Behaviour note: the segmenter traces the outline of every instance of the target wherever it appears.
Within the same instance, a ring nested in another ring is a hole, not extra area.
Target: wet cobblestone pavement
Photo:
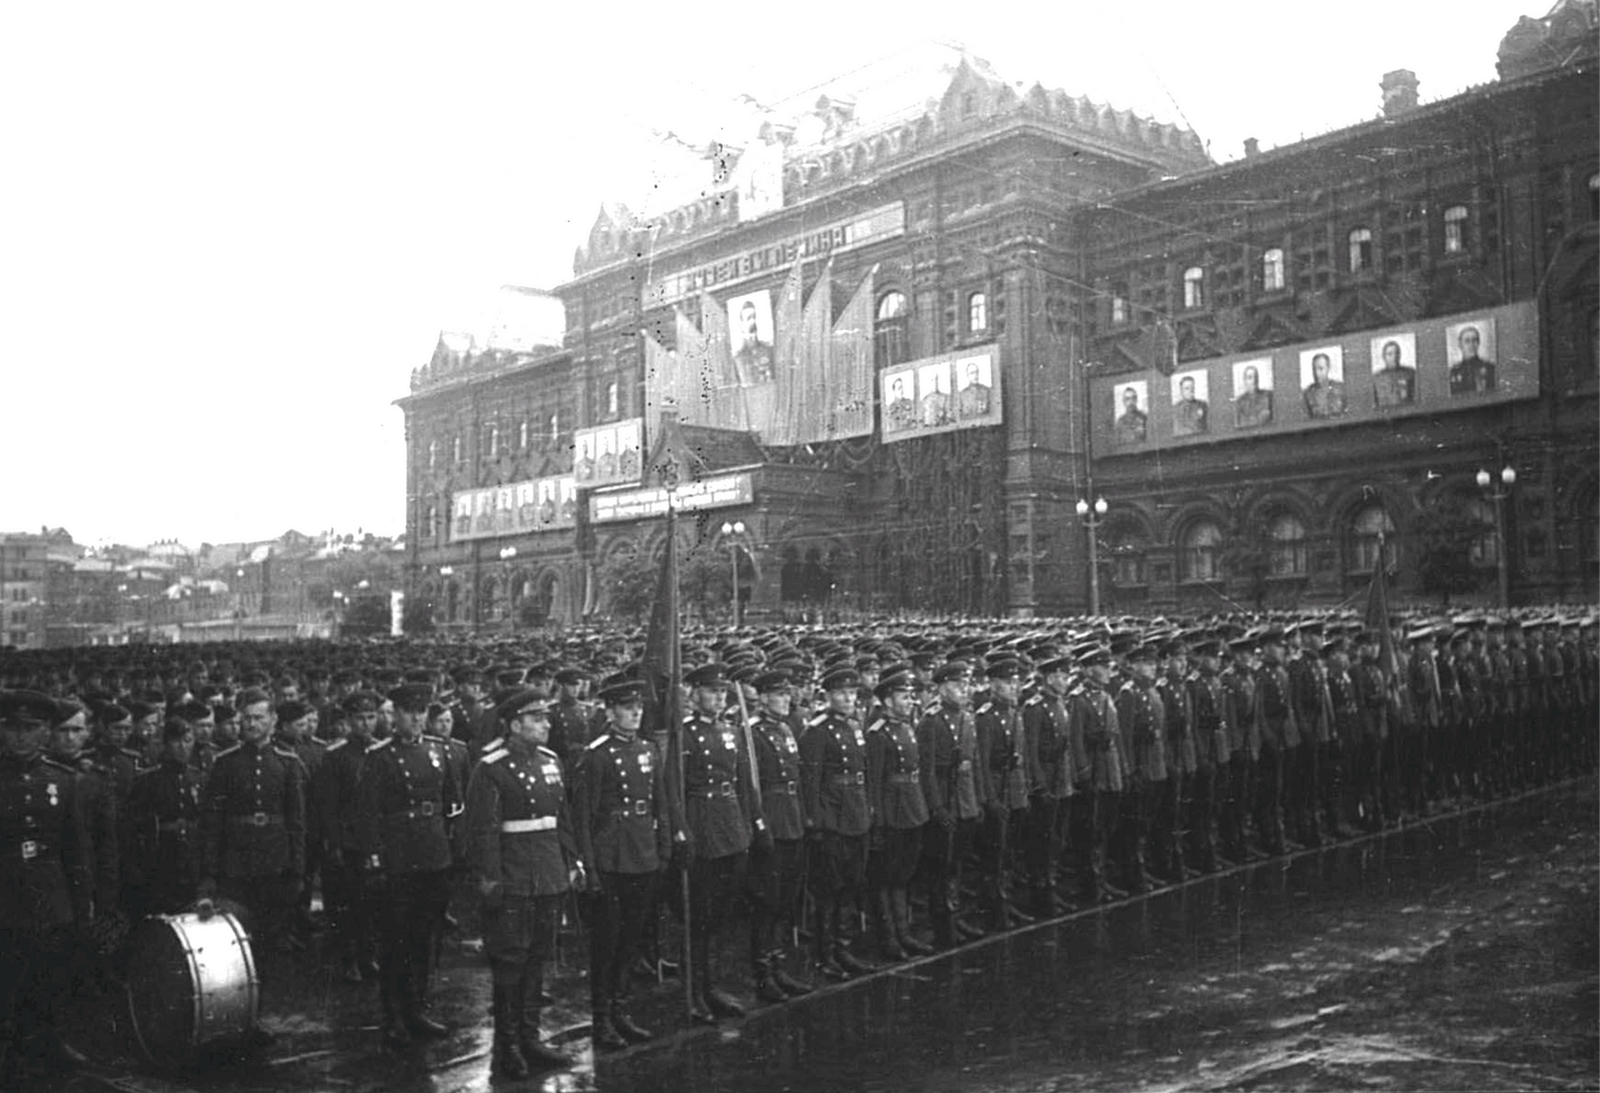
[[[1585,781],[1441,817],[1403,829],[1198,880],[1139,899],[1017,930],[772,1007],[756,1008],[747,984],[729,983],[752,1012],[713,1029],[689,1027],[676,981],[642,987],[631,1010],[659,1035],[651,1043],[595,1059],[588,1045],[587,987],[576,934],[566,933],[545,1016],[545,1034],[575,1057],[571,1070],[520,1083],[492,1082],[489,1075],[488,975],[467,939],[448,940],[432,1011],[459,1028],[449,1039],[405,1053],[387,1052],[378,1039],[376,986],[343,984],[306,953],[264,957],[263,1022],[278,1038],[259,1058],[183,1074],[156,1074],[139,1062],[124,1010],[112,996],[77,1000],[72,1040],[96,1060],[91,1071],[36,1086],[48,1090],[249,1093],[290,1090],[943,1090],[980,1091],[1129,1090],[1501,1090],[1598,1088],[1596,782]],[[744,967],[731,942],[722,967]]]

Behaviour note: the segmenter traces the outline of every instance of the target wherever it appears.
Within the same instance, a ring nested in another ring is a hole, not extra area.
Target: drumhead
[[[204,918],[198,915],[154,916],[141,923],[132,938],[127,979],[130,1014],[141,1048],[153,1063],[181,1065],[200,1047],[242,1036],[255,1026],[258,1003],[258,982],[248,936],[232,914],[216,913]]]

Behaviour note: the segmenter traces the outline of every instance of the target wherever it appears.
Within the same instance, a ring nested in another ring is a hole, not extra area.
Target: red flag
[[[765,421],[759,420],[752,423],[763,443],[783,446],[797,444],[798,413],[803,397],[800,385],[801,339],[803,316],[803,289],[802,260],[797,258],[780,293],[775,309],[774,354],[775,381],[772,408]]]
[[[1398,672],[1398,659],[1390,625],[1384,540],[1380,531],[1367,602],[1365,620],[1367,627],[1378,635],[1380,648],[1379,664],[1392,680]]]

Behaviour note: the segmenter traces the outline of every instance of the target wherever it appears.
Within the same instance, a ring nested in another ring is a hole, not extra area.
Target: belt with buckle
[[[283,825],[283,817],[262,812],[247,814],[241,814],[230,817],[231,821],[239,825],[261,827]]]
[[[731,797],[737,795],[733,782],[724,781],[713,785],[698,788],[692,791],[695,796],[706,797]]]
[[[388,819],[411,819],[432,817],[438,813],[438,807],[434,801],[423,801],[410,809],[388,814]]]
[[[891,784],[916,784],[919,780],[919,772],[915,770],[905,773],[892,773],[887,776],[887,782]]]
[[[770,794],[783,795],[795,795],[797,791],[797,782],[791,781],[763,784],[763,792]]]
[[[830,783],[837,785],[863,785],[865,782],[865,773],[861,771],[857,771],[852,773],[848,773],[832,776]]]
[[[643,799],[638,799],[630,803],[624,802],[622,806],[612,812],[612,816],[620,818],[650,816],[651,808],[651,801]]]
[[[19,845],[20,853],[23,861],[29,861],[35,858],[42,852],[49,848],[39,840],[22,840]]]
[[[557,816],[544,816],[530,819],[503,821],[500,826],[500,830],[504,833],[528,833],[555,829],[557,825]]]

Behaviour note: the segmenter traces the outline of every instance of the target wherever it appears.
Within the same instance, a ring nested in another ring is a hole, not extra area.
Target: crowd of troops
[[[76,976],[116,981],[130,923],[214,901],[241,909],[259,946],[294,952],[312,940],[312,891],[320,892],[339,978],[377,984],[384,1040],[395,1050],[451,1031],[428,1010],[440,935],[456,924],[451,892],[474,891],[492,982],[495,1069],[514,1078],[569,1061],[540,1037],[545,970],[566,906],[585,922],[595,1048],[607,1051],[652,1038],[627,1008],[639,979],[687,976],[690,1020],[711,1024],[814,989],[1045,917],[1424,818],[1430,811],[1517,793],[1595,769],[1600,679],[1593,612],[1392,619],[1382,627],[1341,615],[860,625],[689,633],[677,697],[641,660],[643,634],[593,631],[552,643],[124,647],[0,654],[0,1078],[27,1067],[80,1064],[55,1020]],[[664,936],[679,929],[688,967],[673,966]]]

